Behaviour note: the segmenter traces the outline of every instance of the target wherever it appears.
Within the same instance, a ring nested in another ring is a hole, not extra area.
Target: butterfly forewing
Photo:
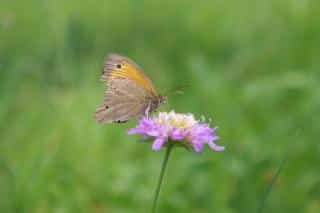
[[[130,59],[126,57],[118,55],[119,54],[111,54],[107,57],[106,62],[104,68],[104,73],[103,71],[102,79],[108,83],[108,82],[114,78],[122,78],[129,79],[134,81],[142,87],[155,95],[158,95],[156,90],[151,81],[146,75],[140,67]]]

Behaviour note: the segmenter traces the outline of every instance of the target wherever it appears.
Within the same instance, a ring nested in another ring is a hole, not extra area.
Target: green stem
[[[157,202],[159,195],[161,187],[163,180],[164,175],[166,168],[170,153],[172,149],[173,145],[169,143],[167,144],[169,144],[166,149],[166,152],[162,163],[160,175],[158,181],[157,187],[155,192],[154,197],[152,209],[152,213],[155,213],[156,211]]]
[[[278,177],[280,174],[287,159],[287,155],[281,162],[279,167],[272,179],[271,182],[268,187],[264,194],[261,202],[257,210],[257,213],[262,213],[264,209],[267,199],[271,192],[275,183],[278,178]]]

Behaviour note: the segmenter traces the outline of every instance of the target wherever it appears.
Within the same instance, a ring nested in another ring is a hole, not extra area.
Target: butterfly
[[[167,97],[159,95],[151,81],[138,65],[128,58],[117,54],[109,54],[106,59],[101,80],[105,82],[107,89],[105,93],[104,102],[96,110],[95,117],[98,122],[105,123],[115,122],[120,123],[125,122],[133,118],[139,118],[156,110],[159,106],[161,104],[167,101]]]

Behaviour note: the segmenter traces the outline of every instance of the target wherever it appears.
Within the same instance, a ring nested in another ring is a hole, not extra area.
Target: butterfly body
[[[160,104],[166,101],[166,97],[159,95],[149,78],[144,73],[141,68],[130,59],[126,57],[115,54],[111,54],[107,57],[101,79],[106,83],[107,88],[103,104],[97,108],[95,115],[98,122],[114,122],[121,123],[135,117],[140,117],[156,110]]]

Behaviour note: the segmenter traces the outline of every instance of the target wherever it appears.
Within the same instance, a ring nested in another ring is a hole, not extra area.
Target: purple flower
[[[140,120],[138,125],[136,127],[129,130],[127,134],[139,134],[146,138],[153,139],[152,150],[159,150],[168,143],[180,144],[184,146],[189,148],[193,148],[197,152],[201,152],[205,144],[208,144],[210,148],[216,151],[223,151],[225,147],[216,145],[214,142],[220,138],[215,134],[216,128],[210,128],[209,124],[205,123],[203,118],[201,121],[195,119],[193,114],[186,114],[176,113],[172,111],[168,113],[164,112],[160,112],[158,116],[150,117],[144,117]]]

